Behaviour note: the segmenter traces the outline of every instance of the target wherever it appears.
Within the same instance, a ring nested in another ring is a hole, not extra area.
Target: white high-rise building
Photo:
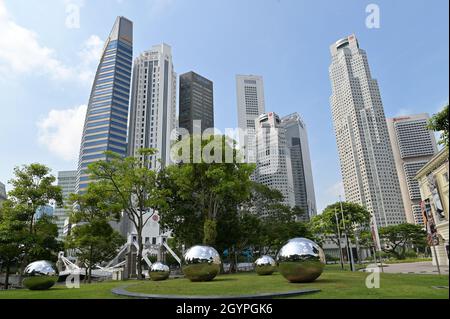
[[[332,61],[329,71],[332,87],[332,94],[330,100],[344,186],[346,200],[363,205],[374,215],[378,227],[397,224],[407,222],[391,145],[389,138],[385,116],[377,81],[372,78],[365,50],[360,49],[356,36],[352,35],[336,42],[330,46]]]
[[[317,214],[316,203],[310,156],[306,125],[298,113],[294,113],[281,118],[280,127],[285,130],[286,145],[289,150],[290,155],[291,171],[292,175],[295,199],[295,206],[297,206],[304,209],[306,213],[305,219],[309,219]]]
[[[154,45],[151,50],[145,52],[135,59],[133,68],[132,87],[128,141],[128,151],[129,155],[137,155],[137,151],[142,148],[156,148],[159,152],[150,159],[150,168],[158,168],[159,164],[157,159],[161,159],[161,165],[165,166],[170,163],[170,149],[171,143],[170,139],[172,130],[176,128],[176,74],[173,67],[171,47],[166,44]]]
[[[259,115],[265,113],[264,86],[262,77],[254,75],[236,75],[237,102],[238,127],[241,131],[238,136],[240,148],[244,157],[244,161],[252,163],[256,162],[255,135],[255,121]]]
[[[5,185],[1,182],[0,183],[0,202],[6,200],[7,198],[6,189]]]
[[[293,176],[289,149],[286,143],[286,133],[281,125],[281,121],[278,115],[272,112],[260,115],[255,121],[256,131],[256,147],[257,155],[255,175],[256,181],[280,192],[284,196],[283,204],[293,207],[295,206],[295,200]]]
[[[400,184],[401,193],[406,214],[407,222],[423,225],[423,218],[420,204],[421,202],[421,196],[418,181],[414,178],[419,170],[430,161],[433,156],[437,153],[437,147],[434,132],[430,131],[427,127],[429,116],[425,113],[422,114],[410,115],[386,119],[395,162]]]
[[[77,170],[72,170],[70,171],[59,171],[57,178],[57,185],[61,187],[62,191],[63,199],[63,207],[56,207],[54,211],[54,217],[56,218],[56,222],[58,229],[58,239],[63,239],[64,231],[64,224],[66,220],[70,214],[70,209],[66,208],[67,205],[69,205],[68,198],[70,193],[75,193],[77,177]]]

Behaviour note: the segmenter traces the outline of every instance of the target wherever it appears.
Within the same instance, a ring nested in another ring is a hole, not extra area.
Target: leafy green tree
[[[218,234],[218,221],[225,210],[231,207],[237,208],[250,196],[251,186],[250,176],[254,169],[254,165],[238,162],[236,150],[232,149],[232,145],[225,136],[214,136],[207,140],[197,140],[202,149],[202,153],[208,152],[211,142],[216,145],[215,153],[216,161],[208,162],[202,156],[196,163],[191,152],[190,159],[177,165],[168,166],[161,174],[161,187],[170,190],[166,199],[168,205],[160,208],[161,216],[161,223],[166,229],[171,229],[173,234],[178,237],[185,235],[187,240],[197,240],[200,233],[203,244],[215,245]],[[189,236],[185,231],[179,231],[187,226],[191,226],[195,237]],[[193,145],[198,137],[191,137],[188,142]],[[232,161],[226,161],[228,154],[231,154]],[[198,229],[198,225],[202,225],[201,230]]]
[[[261,229],[260,244],[259,248],[260,254],[267,254],[270,252],[274,253],[280,249],[290,238],[299,237],[304,237],[311,238],[312,234],[310,233],[306,223],[296,221],[300,212],[298,208],[291,208],[285,205],[278,203],[268,206],[264,216],[260,216],[261,222]]]
[[[165,197],[167,196],[167,190],[157,186],[157,171],[149,169],[150,165],[150,156],[156,154],[156,150],[152,149],[141,149],[138,157],[123,157],[112,152],[105,152],[108,160],[95,162],[89,165],[88,169],[91,177],[103,192],[109,194],[110,201],[106,203],[108,207],[114,211],[120,210],[126,213],[136,230],[137,234],[137,243],[138,247],[137,256],[137,273],[138,279],[143,279],[142,271],[143,267],[142,254],[144,245],[142,235],[143,228],[154,214],[156,210],[164,208],[166,205]]]
[[[429,129],[442,132],[441,135],[439,143],[445,145],[448,149],[449,143],[449,105],[447,104],[443,109],[443,110],[436,114],[435,114],[430,118],[428,126]]]
[[[327,206],[321,214],[313,217],[310,223],[311,232],[315,234],[317,240],[321,242],[326,239],[332,239],[337,245],[338,243],[337,233],[338,225],[342,235],[344,230],[344,222],[347,234],[350,238],[354,238],[357,228],[363,228],[368,226],[371,216],[367,209],[360,205],[355,203],[346,202],[342,202],[342,208],[343,214],[341,214],[341,202],[337,202]]]
[[[393,255],[397,259],[404,259],[408,247],[414,246],[423,247],[426,243],[426,231],[419,225],[405,223],[403,224],[393,225],[385,227],[381,227],[379,230],[380,240],[383,240],[382,250],[387,253]]]
[[[5,270],[5,289],[8,289],[9,283],[9,277],[11,266],[20,262],[20,258],[24,251],[24,247],[22,243],[28,235],[26,221],[23,215],[19,210],[15,209],[14,205],[11,201],[7,200],[0,205],[0,261]]]
[[[16,167],[14,170],[15,177],[9,181],[13,188],[8,194],[10,199],[17,206],[18,204],[27,216],[28,225],[30,234],[34,231],[34,224],[36,220],[35,215],[38,208],[46,205],[53,201],[59,206],[63,205],[61,187],[53,185],[56,180],[54,176],[50,174],[50,169],[44,165],[36,163],[35,163],[21,167]]]
[[[88,272],[87,277],[88,282],[91,283],[92,271],[93,267],[97,264],[114,258],[118,250],[125,242],[124,238],[110,226],[109,221],[118,219],[119,210],[120,206],[114,204],[110,193],[106,191],[99,185],[93,183],[88,186],[88,190],[82,194],[71,194],[69,200],[73,208],[70,219],[75,226],[67,237],[65,243],[66,248],[76,249],[77,258],[86,264]]]
[[[32,245],[29,246],[28,255],[30,260],[50,260],[55,261],[57,257],[59,251],[63,250],[64,246],[63,243],[57,240],[58,234],[58,230],[57,226],[54,222],[54,218],[50,216],[44,215],[36,220],[34,228],[34,233],[28,236],[28,241],[32,241]]]

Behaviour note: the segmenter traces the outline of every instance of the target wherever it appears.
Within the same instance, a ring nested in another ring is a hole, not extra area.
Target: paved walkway
[[[295,296],[319,292],[322,290],[318,289],[306,289],[289,291],[285,292],[265,293],[246,295],[227,296],[219,295],[197,296],[199,295],[172,295],[154,294],[150,294],[131,292],[125,289],[134,285],[132,284],[112,289],[111,292],[116,295],[124,296],[133,298],[146,299],[271,299],[277,297],[284,297]]]
[[[425,262],[406,263],[390,264],[383,264],[385,273],[399,273],[420,274],[439,274],[436,266],[432,265],[431,261],[427,261]],[[440,265],[441,274],[449,275],[449,266],[444,266]]]

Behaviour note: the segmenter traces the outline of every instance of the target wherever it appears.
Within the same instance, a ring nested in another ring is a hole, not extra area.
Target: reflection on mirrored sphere
[[[197,245],[192,247],[186,251],[183,257],[182,270],[185,276],[192,281],[210,281],[219,273],[220,269],[221,261],[219,253],[213,247]]]
[[[170,270],[168,266],[160,262],[156,262],[151,265],[151,267],[149,272],[150,278],[151,280],[156,281],[166,280],[169,276],[170,274]]]
[[[325,263],[325,256],[321,247],[311,240],[304,238],[293,238],[286,243],[280,250],[277,256],[278,270],[285,278],[291,282],[312,282],[320,276],[323,270]]]
[[[270,256],[265,255],[258,258],[255,262],[255,270],[258,275],[271,275],[276,269],[276,263],[274,259]]]
[[[42,260],[33,262],[26,266],[24,273],[24,278],[22,282],[23,286],[31,290],[45,290],[51,288],[55,284],[58,279],[58,272],[52,263],[48,261]]]

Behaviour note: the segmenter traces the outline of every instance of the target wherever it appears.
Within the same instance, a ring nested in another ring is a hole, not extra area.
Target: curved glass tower
[[[76,187],[75,192],[84,192],[89,182],[89,177],[86,170],[88,165],[93,162],[107,159],[104,152],[108,150],[126,156],[127,148],[126,144],[129,100],[132,60],[132,32],[133,26],[131,21],[123,17],[118,17],[108,38],[105,43],[101,59],[93,83],[88,105],[81,143]]]

